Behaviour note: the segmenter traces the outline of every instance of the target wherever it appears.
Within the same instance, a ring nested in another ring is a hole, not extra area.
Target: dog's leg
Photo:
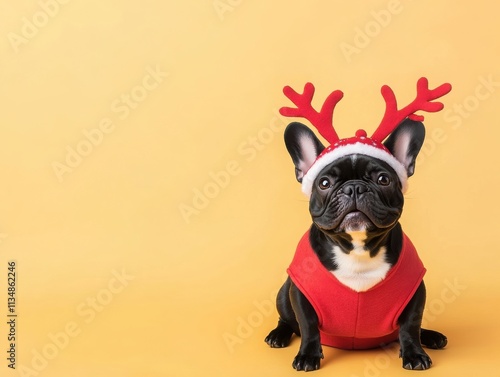
[[[320,336],[318,324],[318,317],[313,307],[307,299],[293,283],[290,285],[290,301],[293,309],[300,329],[301,341],[299,351],[292,364],[296,370],[310,371],[319,369],[320,365],[320,360],[323,356],[320,340]]]
[[[300,335],[298,323],[297,323],[290,300],[290,290],[291,280],[288,278],[278,293],[276,302],[279,315],[280,316],[277,327],[269,333],[265,340],[268,345],[273,348],[282,348],[289,345],[293,333]]]
[[[422,282],[412,298],[400,316],[398,320],[400,327],[399,337],[401,350],[400,351],[400,357],[402,358],[403,368],[413,370],[421,370],[430,368],[432,361],[422,348],[420,338],[421,323],[426,297],[425,286]]]

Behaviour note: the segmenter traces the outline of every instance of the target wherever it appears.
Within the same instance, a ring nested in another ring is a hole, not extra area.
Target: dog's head
[[[370,138],[364,130],[358,130],[355,137],[340,139],[333,125],[333,114],[336,104],[343,98],[343,93],[338,90],[333,91],[325,100],[319,112],[313,108],[312,103],[315,90],[313,83],[306,83],[302,94],[287,86],[283,89],[284,93],[296,107],[284,107],[280,109],[281,115],[306,118],[330,144],[326,149],[309,128],[300,123],[290,123],[285,132],[285,143],[295,165],[296,179],[302,183],[302,189],[310,198],[310,212],[314,222],[323,232],[333,234],[360,232],[375,232],[391,229],[397,222],[401,215],[404,201],[403,194],[406,188],[408,177],[414,174],[416,157],[424,141],[425,133],[421,115],[416,115],[414,111],[438,112],[444,107],[443,103],[434,101],[451,91],[451,85],[446,83],[430,90],[427,78],[423,77],[417,81],[417,91],[415,99],[406,106],[398,108],[395,95],[391,88],[386,85],[381,88],[381,93],[386,103],[386,109],[381,122]]]
[[[374,232],[388,230],[396,224],[401,215],[404,201],[402,189],[401,175],[387,161],[362,153],[354,153],[339,157],[323,167],[313,179],[310,194],[309,210],[314,223],[326,233],[335,234],[362,231]],[[310,129],[301,123],[293,122],[285,129],[285,143],[295,166],[295,176],[300,183],[325,147]],[[413,175],[415,168],[415,160],[424,140],[425,130],[421,122],[405,119],[390,135],[384,145],[404,169],[407,177]]]

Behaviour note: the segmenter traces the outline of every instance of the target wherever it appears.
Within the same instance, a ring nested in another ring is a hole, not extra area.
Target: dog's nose
[[[342,192],[346,195],[350,197],[358,197],[362,195],[364,193],[368,191],[368,189],[366,185],[358,183],[352,183],[354,184],[349,184],[345,185],[342,189]]]

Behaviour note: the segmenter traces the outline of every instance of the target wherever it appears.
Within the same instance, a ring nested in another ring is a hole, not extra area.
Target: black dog
[[[385,279],[389,280],[393,269],[398,263],[406,237],[398,221],[401,215],[404,201],[400,177],[392,166],[385,161],[368,155],[354,153],[337,159],[324,167],[313,181],[310,197],[309,208],[313,223],[309,231],[301,242],[309,243],[314,254],[326,271],[350,291],[365,293]],[[295,369],[307,371],[319,369],[324,334],[320,333],[321,322],[327,320],[319,316],[314,306],[302,291],[289,277],[280,290],[277,299],[277,308],[280,318],[277,326],[264,340],[273,348],[287,347],[293,334],[301,336],[300,349],[292,364]],[[396,333],[380,335],[380,345],[387,341],[400,340],[400,354],[404,369],[428,369],[431,365],[431,360],[421,346],[436,349],[446,347],[447,339],[442,333],[420,328],[427,293],[423,281],[419,280],[405,304],[398,312]],[[296,176],[299,183],[325,147],[312,131],[301,123],[290,123],[285,132],[285,143],[295,165]],[[424,140],[425,130],[421,122],[405,119],[391,134],[384,144],[391,154],[402,163],[408,177],[414,174],[415,160]],[[370,308],[361,315],[367,317],[368,327],[375,326],[379,322],[376,311],[384,311],[385,305],[390,306],[391,297],[385,297],[378,305],[371,319]],[[333,313],[347,305],[345,299],[336,299],[334,294],[328,299],[331,292],[323,292],[319,286],[320,294],[327,297],[325,301],[331,302],[332,309],[326,309],[326,313]],[[341,348],[370,348],[377,345],[362,342],[358,346],[349,339],[337,338]],[[313,279],[320,278],[321,273],[316,270],[308,277]],[[404,279],[396,284],[405,284]]]

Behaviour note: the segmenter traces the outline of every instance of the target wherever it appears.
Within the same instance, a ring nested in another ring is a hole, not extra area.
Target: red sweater
[[[307,298],[314,308],[318,316],[322,344],[343,349],[362,349],[373,348],[398,339],[399,327],[397,323],[399,316],[419,286],[426,271],[413,245],[407,236],[403,232],[403,243],[401,253],[397,262],[389,271],[385,278],[367,291],[357,292],[343,284],[329,271],[322,265],[310,244],[308,231],[302,238],[298,245],[294,258],[287,272],[294,283]]]

